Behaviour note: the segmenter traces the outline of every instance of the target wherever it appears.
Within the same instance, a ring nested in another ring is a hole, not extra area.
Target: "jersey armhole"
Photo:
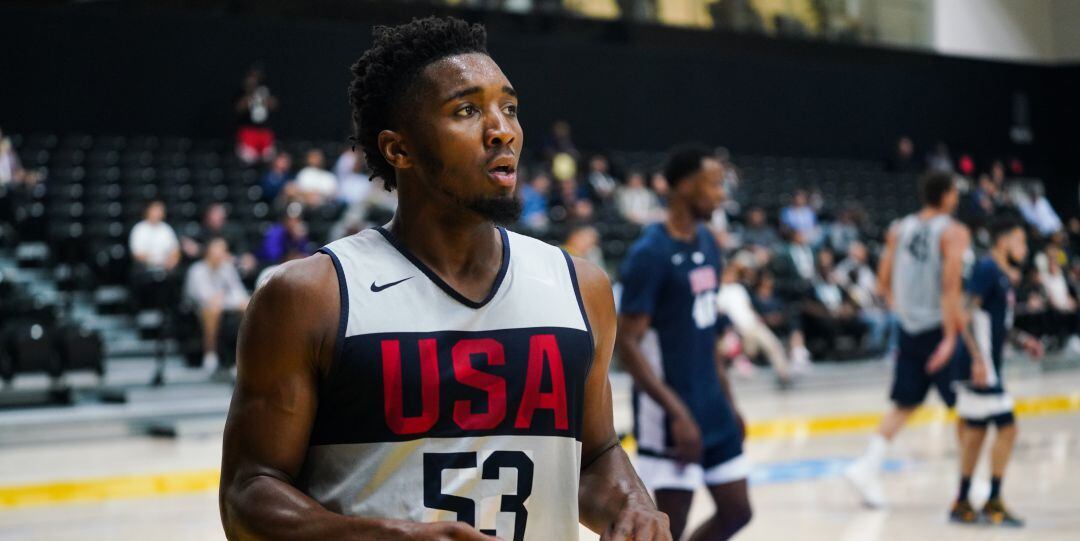
[[[586,374],[590,373],[596,350],[596,346],[595,339],[585,306],[573,260],[569,253],[560,248],[566,261],[571,281],[578,305],[585,327],[588,337],[589,346],[588,365],[586,370]]]
[[[333,353],[332,364],[327,373],[332,374],[339,365],[343,349],[349,314],[349,299],[346,281],[342,265],[338,257],[332,250],[327,247],[322,247],[318,251],[324,253],[330,257],[333,263],[337,277],[339,287],[340,303],[340,309],[338,330]]]

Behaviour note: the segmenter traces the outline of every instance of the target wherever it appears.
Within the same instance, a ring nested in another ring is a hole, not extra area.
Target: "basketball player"
[[[896,313],[900,324],[900,336],[890,397],[895,407],[885,416],[863,455],[844,472],[867,506],[877,508],[887,503],[879,478],[880,469],[889,444],[925,398],[930,387],[934,386],[945,403],[951,408],[955,403],[953,358],[964,315],[962,286],[965,258],[969,251],[970,236],[967,228],[950,216],[958,204],[958,192],[949,173],[929,172],[920,179],[919,188],[923,209],[898,221],[888,230],[885,249],[879,267],[879,290]]]
[[[1014,219],[1005,216],[991,224],[992,247],[990,253],[976,264],[967,283],[969,321],[966,338],[958,347],[957,366],[959,377],[956,410],[965,425],[961,443],[961,475],[959,492],[950,514],[950,520],[961,523],[987,522],[991,524],[1019,527],[1024,523],[1004,506],[1001,495],[1001,482],[1017,436],[1012,398],[1005,390],[1001,369],[1005,341],[1010,334],[1015,296],[1012,286],[1020,281],[1023,264],[1027,255],[1026,235],[1023,226]],[[991,490],[989,499],[978,514],[970,503],[968,497],[971,481],[988,427],[991,423],[997,427],[991,450]],[[1042,356],[1043,350],[1040,341],[1025,333],[1017,332],[1014,336],[1016,343],[1036,359]],[[965,372],[970,366],[970,382]]]
[[[748,461],[742,454],[743,424],[735,408],[723,365],[717,354],[718,332],[716,302],[721,264],[718,246],[705,223],[723,200],[723,167],[707,148],[690,146],[673,150],[664,171],[671,188],[667,221],[647,227],[630,251],[621,268],[621,294],[617,344],[621,361],[634,380],[634,428],[638,446],[638,470],[647,487],[654,492],[659,509],[670,517],[672,538],[681,538],[695,489],[706,486],[716,505],[716,513],[689,537],[694,541],[728,539],[749,522],[751,513],[747,490]]]
[[[391,223],[331,243],[315,256],[285,264],[254,296],[240,335],[238,381],[225,432],[220,500],[223,525],[230,538],[457,540],[543,541],[577,539],[579,520],[608,540],[671,540],[666,517],[657,511],[614,435],[607,371],[616,330],[611,286],[601,269],[536,240],[508,232],[494,223],[515,221],[522,205],[513,195],[522,140],[516,92],[486,49],[484,28],[454,19],[427,18],[396,27],[377,27],[373,45],[354,66],[350,91],[358,139],[376,176],[399,191],[399,207]]]

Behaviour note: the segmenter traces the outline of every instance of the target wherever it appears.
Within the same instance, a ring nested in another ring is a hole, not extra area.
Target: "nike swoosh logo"
[[[382,285],[378,285],[373,281],[369,289],[373,292],[380,292],[388,288],[401,283],[407,280],[412,278],[412,276],[393,282]]]

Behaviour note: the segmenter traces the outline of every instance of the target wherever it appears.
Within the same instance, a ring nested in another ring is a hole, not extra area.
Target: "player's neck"
[[[920,211],[918,216],[922,219],[928,219],[947,214],[943,208],[930,206],[924,206]]]
[[[694,239],[697,223],[697,221],[694,216],[688,205],[677,199],[672,199],[668,211],[668,215],[665,226],[670,235],[674,238],[679,240],[688,241]]]
[[[463,278],[484,280],[493,277],[502,262],[501,243],[492,223],[477,216],[445,205],[433,204],[429,201],[412,199],[406,204],[400,204],[393,218],[387,227],[395,238],[426,265],[445,279],[452,281]],[[492,276],[486,276],[489,269]]]
[[[1019,272],[1011,263],[1006,252],[995,248],[990,251],[990,257],[996,264],[1000,270],[1004,273],[1014,282],[1019,282]]]

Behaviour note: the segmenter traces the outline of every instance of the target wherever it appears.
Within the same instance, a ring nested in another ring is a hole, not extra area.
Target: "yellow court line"
[[[216,468],[201,470],[117,476],[22,485],[0,486],[0,510],[32,506],[42,506],[81,502],[97,502],[120,499],[133,499],[207,492],[218,488],[219,472]],[[749,423],[748,438],[752,440],[805,437],[849,433],[867,432],[875,428],[884,414],[878,413],[813,416],[767,420]],[[1017,398],[1015,410],[1019,417],[1040,416],[1080,412],[1080,393],[1037,397]],[[952,420],[956,415],[942,406],[922,407],[911,419],[911,425],[921,425]],[[631,435],[622,443],[631,452],[636,446]]]

